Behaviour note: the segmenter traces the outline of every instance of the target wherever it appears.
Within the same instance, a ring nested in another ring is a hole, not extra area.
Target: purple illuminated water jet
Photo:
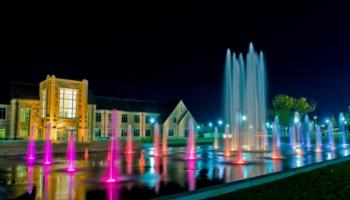
[[[44,163],[45,165],[49,165],[52,164],[52,145],[50,137],[51,126],[50,123],[47,125],[46,132],[45,140],[44,153]]]
[[[328,143],[329,147],[331,150],[335,150],[336,149],[334,140],[334,136],[333,123],[331,122],[329,122],[327,131],[328,133]]]
[[[188,125],[189,129],[187,143],[186,155],[186,159],[191,160],[193,160],[197,158],[196,155],[196,147],[195,136],[195,132],[194,128],[193,119],[191,118],[189,118],[189,123]]]
[[[110,157],[108,161],[105,182],[108,183],[118,182],[119,173],[119,169],[116,165],[116,161],[117,162],[119,163],[119,159],[118,152],[120,152],[116,149],[119,148],[119,139],[117,133],[119,129],[118,128],[118,117],[117,112],[116,110],[112,110],[111,123],[111,135],[109,145],[109,149],[108,156]]]
[[[134,153],[133,148],[132,139],[133,141],[132,134],[132,128],[131,124],[128,124],[127,139],[126,145],[126,149],[125,153],[128,154],[132,154]]]
[[[75,153],[75,146],[74,135],[73,131],[72,131],[69,136],[69,139],[67,145],[67,149],[66,156],[68,164],[67,172],[73,172],[77,169],[76,168],[74,164],[76,151]]]
[[[29,162],[34,161],[36,157],[35,148],[34,131],[34,126],[31,127],[31,128],[29,140],[28,145],[27,154],[26,158]]]

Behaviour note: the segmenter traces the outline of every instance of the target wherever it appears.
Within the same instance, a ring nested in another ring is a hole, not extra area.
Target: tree
[[[314,111],[316,109],[316,105],[317,104],[308,102],[307,98],[303,97],[302,97],[298,99],[294,97],[291,97],[287,95],[277,95],[273,98],[272,103],[269,113],[272,118],[276,115],[279,117],[280,126],[283,127],[287,127],[291,124],[291,120],[295,111],[299,112],[299,113],[301,117],[309,113]]]

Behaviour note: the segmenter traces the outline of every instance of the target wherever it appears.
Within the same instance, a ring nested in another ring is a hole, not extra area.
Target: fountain
[[[294,139],[294,150],[297,155],[301,155],[303,154],[302,145],[302,141],[301,126],[300,117],[298,112],[295,112],[294,115],[294,131],[293,135]]]
[[[280,143],[279,123],[278,117],[279,116],[276,116],[272,126],[272,134],[273,138],[272,151],[271,159],[283,159],[283,157],[281,155],[279,147]]]
[[[111,135],[109,145],[109,150],[108,155],[110,158],[108,159],[107,170],[107,174],[105,182],[110,183],[117,182],[119,177],[119,171],[118,173],[119,168],[116,166],[116,162],[120,163],[119,162],[119,156],[118,154],[119,152],[117,148],[119,148],[119,136],[118,117],[117,112],[116,110],[112,110],[111,123]]]
[[[34,161],[36,156],[35,157],[36,152],[35,154],[35,148],[34,131],[34,127],[35,129],[34,124],[31,128],[29,139],[28,145],[27,154],[26,158],[29,162]]]
[[[235,53],[231,53],[229,49],[227,50],[225,68],[225,115],[233,134],[232,141],[232,149],[239,149],[239,146],[243,146],[248,150],[254,150],[265,151],[267,147],[267,136],[265,128],[266,108],[266,81],[264,57],[262,51],[259,55],[254,50],[252,43],[249,46],[249,51],[246,58],[246,62],[244,62],[243,55],[241,54],[237,57]],[[241,120],[239,116],[245,116],[246,123],[242,127],[243,129],[239,131],[241,124]],[[238,136],[242,132],[242,137]]]
[[[168,153],[168,149],[167,136],[167,132],[165,128],[163,128],[162,133],[162,153],[163,155],[167,155]]]
[[[322,140],[320,126],[318,125],[316,125],[316,147],[315,152],[322,152]]]
[[[87,160],[88,160],[89,157],[88,148],[85,148],[84,155],[84,159]]]
[[[33,190],[33,180],[34,170],[34,166],[30,164],[27,167],[28,170],[27,175],[28,180],[27,181],[27,190],[28,194],[32,194]]]
[[[144,154],[144,150],[141,150],[139,161],[140,170],[140,174],[143,174],[144,172],[144,168],[146,163],[145,160]]]
[[[153,156],[157,156],[156,157],[160,156],[159,142],[159,138],[160,134],[159,133],[159,125],[157,122],[154,127],[153,142]]]
[[[219,147],[218,135],[218,131],[217,127],[215,127],[214,134],[214,139],[213,146],[214,150],[217,150]]]
[[[232,135],[229,132],[229,127],[226,127],[225,130],[225,134],[223,135],[224,141],[224,156],[231,156],[231,146],[230,144]]]
[[[68,166],[67,171],[70,172],[74,172],[76,169],[74,164],[75,158],[75,147],[74,134],[72,130],[71,133],[70,133],[68,142],[67,147],[67,153],[66,157],[67,157]]]
[[[289,127],[288,129],[289,133],[289,139],[290,143],[289,141],[291,148],[294,148],[295,145],[293,131],[293,127]]]
[[[127,154],[131,154],[134,153],[133,148],[132,139],[133,141],[132,134],[132,128],[131,124],[128,124],[127,138],[126,147],[125,153]]]
[[[193,119],[191,118],[189,118],[189,120],[188,124],[189,130],[187,142],[186,159],[188,160],[192,160],[197,159],[196,152],[195,132],[194,128]]]
[[[334,139],[333,123],[330,121],[328,125],[327,134],[328,132],[328,143],[329,147],[331,150],[335,150],[336,149]]]
[[[304,130],[306,138],[306,146],[307,148],[311,148],[312,144],[311,146],[310,133],[311,129],[310,128],[310,123],[308,115],[305,115],[304,120]]]
[[[50,123],[47,125],[45,138],[44,153],[44,163],[45,165],[49,165],[52,164],[52,145],[50,137],[51,126]]]
[[[346,121],[343,113],[341,112],[339,115],[339,130],[342,138],[341,145],[343,147],[349,146],[348,145],[346,139],[346,134],[345,127]]]

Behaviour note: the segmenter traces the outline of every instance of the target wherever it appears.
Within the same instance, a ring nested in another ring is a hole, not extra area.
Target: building
[[[57,78],[53,75],[48,77],[38,85],[19,83],[13,83],[11,87],[11,96],[10,105],[6,104],[0,104],[0,139],[28,139],[30,133],[31,127],[34,127],[34,138],[38,140],[45,139],[47,125],[51,124],[50,135],[50,140],[57,142],[66,142],[68,133],[72,132],[75,136],[78,142],[83,142],[103,140],[107,139],[110,133],[111,113],[112,109],[118,109],[118,121],[120,125],[121,137],[127,137],[127,124],[131,124],[133,128],[133,135],[135,139],[150,138],[153,136],[155,122],[159,124],[163,133],[168,135],[168,139],[186,137],[188,130],[188,120],[192,115],[182,100],[177,101],[165,102],[138,100],[96,96],[92,95],[88,88],[88,81],[84,79],[80,81]]]

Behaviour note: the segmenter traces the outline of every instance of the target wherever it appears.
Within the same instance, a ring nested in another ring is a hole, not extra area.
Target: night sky
[[[197,120],[204,122],[217,120],[222,117],[222,96],[224,61],[227,48],[246,53],[250,40],[254,43],[255,48],[264,52],[267,64],[269,92],[270,97],[282,93],[298,97],[303,96],[318,102],[318,111],[323,117],[343,111],[347,111],[350,104],[350,16],[346,15],[350,6],[335,3],[323,4],[317,1],[287,2],[282,0],[277,4],[250,1],[246,4],[237,3],[229,5],[221,4],[214,5],[202,1],[185,5],[171,4],[146,4],[102,6],[88,5],[53,7],[45,9],[15,9],[2,14],[0,45],[1,89],[0,98],[2,103],[8,103],[10,81],[37,83],[46,78],[46,74],[54,74],[58,77],[72,79],[88,79],[90,88],[95,95],[158,100],[166,100],[183,99]]]

